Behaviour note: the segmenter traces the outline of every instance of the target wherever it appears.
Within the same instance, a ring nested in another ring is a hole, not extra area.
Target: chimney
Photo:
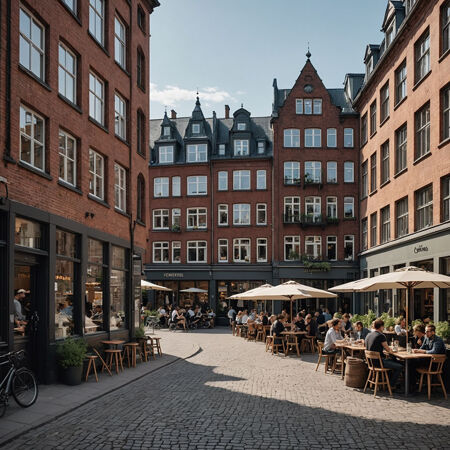
[[[230,109],[229,105],[225,105],[225,118],[228,119],[230,118]]]
[[[171,119],[175,119],[177,118],[177,114],[175,110],[172,109],[171,112]]]

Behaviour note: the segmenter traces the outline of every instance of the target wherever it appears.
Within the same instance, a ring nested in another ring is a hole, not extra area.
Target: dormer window
[[[163,129],[163,136],[168,137],[171,135],[170,131],[170,127],[168,126],[164,126]]]
[[[174,159],[173,146],[163,146],[159,147],[159,163],[162,164],[169,164],[173,163]]]
[[[374,58],[370,57],[366,64],[366,77],[369,77],[373,70],[373,59]]]
[[[258,144],[258,154],[264,154],[265,150],[265,142],[263,141],[259,141]]]
[[[239,131],[245,131],[246,129],[246,123],[240,122],[237,125],[238,132]]]
[[[200,132],[200,124],[192,124],[192,134],[199,134]]]
[[[237,156],[245,156],[249,155],[249,141],[247,140],[235,140],[234,143],[234,155]]]
[[[393,21],[392,23],[389,27],[386,32],[386,48],[388,48],[392,42],[395,36],[395,29],[394,27],[395,25]]]
[[[225,144],[219,144],[219,153],[217,153],[221,156],[224,156],[225,154]]]

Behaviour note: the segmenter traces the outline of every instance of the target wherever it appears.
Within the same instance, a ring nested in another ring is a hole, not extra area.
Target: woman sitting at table
[[[406,335],[406,321],[403,317],[399,317],[396,322],[396,324],[394,330],[396,334],[400,336],[402,335]]]
[[[277,317],[271,328],[271,333],[274,338],[274,343],[277,344],[281,343],[282,337],[281,333],[285,330],[285,327],[283,323],[283,315],[279,314]]]
[[[424,340],[426,336],[425,331],[425,326],[422,324],[417,324],[413,327],[414,335],[412,341],[412,348],[415,349],[420,349],[423,344]]]
[[[348,334],[352,331],[352,324],[350,320],[350,315],[347,313],[345,313],[342,317],[342,324],[341,322],[342,331],[343,333]]]

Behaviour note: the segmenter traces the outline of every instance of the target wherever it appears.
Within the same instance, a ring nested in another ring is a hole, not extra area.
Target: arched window
[[[143,52],[139,47],[137,50],[137,84],[141,89],[145,91],[145,56]]]
[[[139,174],[137,180],[137,220],[142,221],[140,222],[145,222],[145,180],[142,174]]]

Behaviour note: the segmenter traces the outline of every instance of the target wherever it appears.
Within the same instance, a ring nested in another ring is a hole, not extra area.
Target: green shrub
[[[437,322],[435,326],[436,326],[436,334],[442,338],[442,339],[446,340],[450,338],[450,325],[448,321],[443,321],[441,322]]]
[[[417,319],[411,322],[411,326],[414,327],[416,325],[423,325],[423,321],[421,319]]]
[[[56,352],[58,362],[61,367],[65,369],[69,367],[78,367],[82,366],[86,355],[87,347],[86,342],[82,339],[78,339],[76,340],[70,337],[58,344]]]
[[[383,320],[385,328],[387,329],[395,326],[395,321],[396,323],[397,318],[391,316],[387,313],[383,313],[380,317],[381,320]]]

